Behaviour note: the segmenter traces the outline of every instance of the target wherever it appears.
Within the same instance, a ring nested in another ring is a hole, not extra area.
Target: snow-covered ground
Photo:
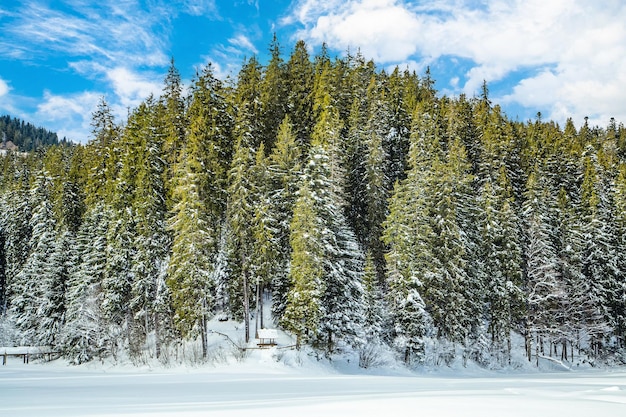
[[[550,373],[504,373],[455,370],[441,371],[425,374],[398,370],[367,372],[351,366],[339,370],[305,355],[281,358],[277,363],[275,351],[255,351],[242,362],[207,367],[145,368],[111,367],[96,365],[73,367],[61,362],[25,365],[15,359],[0,368],[0,416],[14,417],[31,416],[158,416],[273,416],[401,416],[408,415],[431,416],[522,416],[526,417],[553,416],[626,416],[626,370],[602,371],[592,370]]]

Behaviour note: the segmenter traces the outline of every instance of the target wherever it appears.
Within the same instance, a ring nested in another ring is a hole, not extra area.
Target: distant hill
[[[29,152],[44,147],[67,142],[65,138],[60,142],[58,138],[57,133],[49,131],[8,115],[0,116],[0,149],[9,150],[18,150],[24,152]]]

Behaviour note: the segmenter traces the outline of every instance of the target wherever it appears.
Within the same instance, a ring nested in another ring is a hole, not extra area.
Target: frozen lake
[[[385,417],[411,415],[430,416],[513,416],[536,417],[552,415],[572,417],[626,416],[626,371],[579,371],[575,372],[470,376],[398,376],[344,375],[326,371],[270,366],[265,367],[238,365],[232,367],[143,371],[90,369],[50,365],[24,365],[12,363],[0,368],[0,416],[14,417],[31,416],[245,416],[329,416],[360,415]]]

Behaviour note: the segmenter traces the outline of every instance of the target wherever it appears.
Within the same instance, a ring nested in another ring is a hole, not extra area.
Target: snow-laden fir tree
[[[171,319],[170,294],[165,283],[170,246],[170,238],[167,232],[166,190],[164,181],[165,163],[163,152],[165,131],[162,114],[166,110],[162,103],[147,101],[144,112],[147,122],[141,133],[137,146],[137,152],[140,156],[138,163],[137,182],[134,199],[132,203],[135,213],[135,252],[132,264],[133,279],[130,306],[136,326],[140,328],[139,341],[143,341],[148,334],[154,331],[156,356],[160,356],[162,343],[171,331]]]
[[[481,191],[480,201],[481,211],[479,228],[480,234],[479,252],[481,263],[481,271],[484,290],[486,320],[488,324],[488,332],[491,338],[491,351],[501,365],[509,364],[512,346],[511,341],[511,335],[523,317],[524,297],[522,286],[522,253],[519,232],[518,219],[512,208],[512,202],[505,188],[500,187],[500,183],[506,184],[506,177],[503,168],[501,181],[494,185],[489,181],[484,184]]]
[[[65,323],[62,333],[64,355],[73,363],[78,364],[113,353],[108,328],[102,309],[102,284],[106,271],[106,257],[107,235],[112,214],[111,209],[103,203],[99,203],[88,211],[78,232],[73,265],[68,283],[66,299],[67,306],[66,311]]]
[[[4,267],[5,290],[2,311],[5,312],[8,307],[13,296],[12,288],[15,283],[16,278],[26,261],[30,253],[30,241],[32,232],[31,225],[31,204],[28,191],[20,186],[14,190],[8,191],[5,195],[5,204],[3,205],[6,209],[2,211],[3,235],[3,248],[5,264]]]
[[[281,318],[280,325],[288,331],[292,332],[296,337],[296,347],[312,342],[318,334],[320,329],[320,321],[324,312],[321,299],[325,289],[323,277],[325,272],[323,262],[323,251],[320,233],[322,228],[319,216],[316,212],[316,204],[308,182],[302,182],[295,205],[291,225],[290,244],[291,248],[290,277],[291,284],[287,297],[287,301],[284,313]]]
[[[324,100],[323,110],[313,132],[309,161],[304,171],[303,181],[309,182],[309,188],[314,198],[317,214],[320,218],[324,268],[325,272],[323,277],[325,290],[322,297],[322,303],[324,314],[320,322],[320,331],[317,343],[324,348],[327,354],[331,354],[343,343],[355,345],[362,341],[362,299],[363,295],[362,278],[364,255],[344,215],[345,200],[343,179],[345,175],[340,162],[339,147],[342,124],[335,108],[330,105],[330,99],[327,95]]]
[[[534,337],[534,353],[538,362],[539,355],[544,353],[544,342],[550,342],[552,337],[559,332],[558,308],[564,298],[564,290],[559,272],[557,255],[554,245],[551,214],[553,202],[545,183],[545,178],[537,172],[532,172],[528,179],[522,211],[525,235],[526,304],[527,304],[525,333],[527,356],[531,361],[533,339]]]
[[[583,224],[582,231],[584,245],[582,251],[582,271],[588,283],[588,289],[594,303],[601,312],[607,325],[613,326],[615,324],[616,297],[619,286],[620,267],[616,250],[615,221],[611,211],[610,188],[607,184],[593,150],[589,147],[584,151],[588,154],[583,161],[584,170],[581,188],[581,200]],[[590,348],[596,355],[603,351],[604,344],[608,342],[605,331],[602,326],[594,331],[589,328]]]
[[[63,301],[55,299],[55,291],[63,291],[63,288],[52,288],[56,284],[54,266],[50,261],[54,254],[56,235],[56,224],[49,196],[51,184],[49,178],[44,172],[37,177],[31,192],[30,198],[33,211],[29,224],[29,228],[32,232],[29,243],[30,251],[22,268],[11,283],[11,304],[8,312],[20,331],[21,338],[20,345],[36,345],[45,344],[42,338],[42,330],[47,333],[46,329],[41,329],[43,314],[49,301]],[[55,324],[45,323],[55,327]]]
[[[203,356],[206,356],[206,322],[213,308],[213,298],[212,283],[210,279],[212,267],[212,251],[216,243],[212,239],[213,235],[209,228],[210,223],[206,214],[206,208],[200,196],[200,178],[205,174],[197,155],[192,152],[193,147],[187,146],[184,150],[176,172],[175,180],[176,184],[172,198],[175,203],[168,221],[168,228],[173,237],[170,258],[167,271],[167,284],[171,293],[175,327],[184,338],[200,335],[203,346]]]
[[[297,144],[290,117],[286,115],[279,128],[275,148],[271,154],[268,169],[268,180],[270,184],[269,197],[271,216],[273,220],[274,236],[280,249],[276,255],[278,268],[274,273],[271,284],[272,290],[272,313],[276,319],[280,319],[285,311],[290,284],[289,279],[289,262],[291,254],[289,241],[290,235],[290,226],[298,188],[298,183],[301,172],[301,152]]]

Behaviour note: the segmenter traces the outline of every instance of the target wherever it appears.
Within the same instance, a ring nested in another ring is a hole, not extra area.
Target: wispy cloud
[[[245,51],[249,51],[254,54],[258,54],[258,50],[246,35],[239,33],[234,37],[229,39],[228,42],[232,45]]]
[[[36,116],[41,122],[54,127],[59,137],[63,137],[87,140],[86,133],[90,131],[91,114],[95,111],[97,104],[101,98],[100,94],[92,92],[86,92],[78,94],[64,95],[55,95],[47,91],[44,94],[44,99],[42,103],[37,106]]]
[[[0,80],[0,97],[1,97],[5,95],[9,92],[9,86],[6,81],[4,81],[1,77]]]
[[[141,73],[135,72],[125,67],[117,67],[107,71],[107,77],[112,85],[116,96],[114,100],[118,107],[117,112],[118,116],[122,116],[126,113],[128,108],[133,108],[137,106],[150,95],[158,95],[162,88],[162,78],[158,75],[154,74],[150,77],[148,73]]]
[[[215,0],[152,0],[148,2],[140,0],[120,0],[112,2],[102,2],[86,0],[66,0],[62,6],[53,6],[48,1],[34,0],[23,0],[0,11],[0,55],[37,65],[45,65],[61,56],[66,67],[54,69],[73,72],[93,83],[92,91],[64,93],[43,91],[43,101],[32,116],[40,123],[63,130],[75,140],[84,141],[89,131],[89,118],[98,98],[104,95],[120,120],[124,120],[128,108],[136,106],[150,94],[159,95],[162,85],[163,73],[168,64],[171,53],[170,40],[172,21],[182,14],[220,19]],[[11,102],[11,113],[24,113],[13,106],[16,100],[5,97],[1,107],[8,110]],[[246,44],[246,37],[237,37],[233,41],[238,47],[253,48],[252,43]],[[0,96],[9,92],[8,86],[0,79]]]
[[[217,17],[218,15],[218,11],[215,0],[183,0],[182,2],[183,10],[189,14],[195,16],[203,16],[211,15]]]
[[[235,78],[240,69],[244,59],[259,54],[258,50],[248,34],[249,31],[254,32],[255,28],[239,28],[234,36],[228,39],[226,43],[217,45],[207,54],[201,57],[204,61],[199,66],[211,62],[215,76],[223,80],[229,77]],[[258,37],[258,34],[254,34],[253,37]]]
[[[39,59],[54,54],[60,53],[74,59],[85,57],[103,62],[121,62],[139,65],[162,65],[167,62],[167,56],[164,52],[166,41],[165,36],[155,36],[159,31],[164,11],[157,7],[155,11],[142,9],[139,3],[133,0],[97,3],[74,0],[69,2],[70,8],[55,10],[40,2],[31,1],[26,3],[8,24],[1,28],[6,35],[0,43],[0,51],[18,50],[23,59]]]
[[[579,120],[588,115],[603,125],[611,115],[626,121],[626,101],[619,99],[626,87],[626,27],[622,23],[626,17],[626,4],[620,1],[594,2],[583,0],[490,0],[486,1],[444,0],[429,2],[415,2],[396,0],[301,0],[295,2],[282,24],[300,26],[295,35],[313,44],[327,43],[335,49],[360,48],[363,53],[383,64],[401,64],[408,62],[421,67],[436,62],[443,57],[455,56],[469,60],[474,64],[456,80],[459,92],[474,94],[485,79],[489,82],[503,80],[517,71],[526,70],[529,74],[501,99],[530,107],[540,106],[558,120],[569,115]]]

